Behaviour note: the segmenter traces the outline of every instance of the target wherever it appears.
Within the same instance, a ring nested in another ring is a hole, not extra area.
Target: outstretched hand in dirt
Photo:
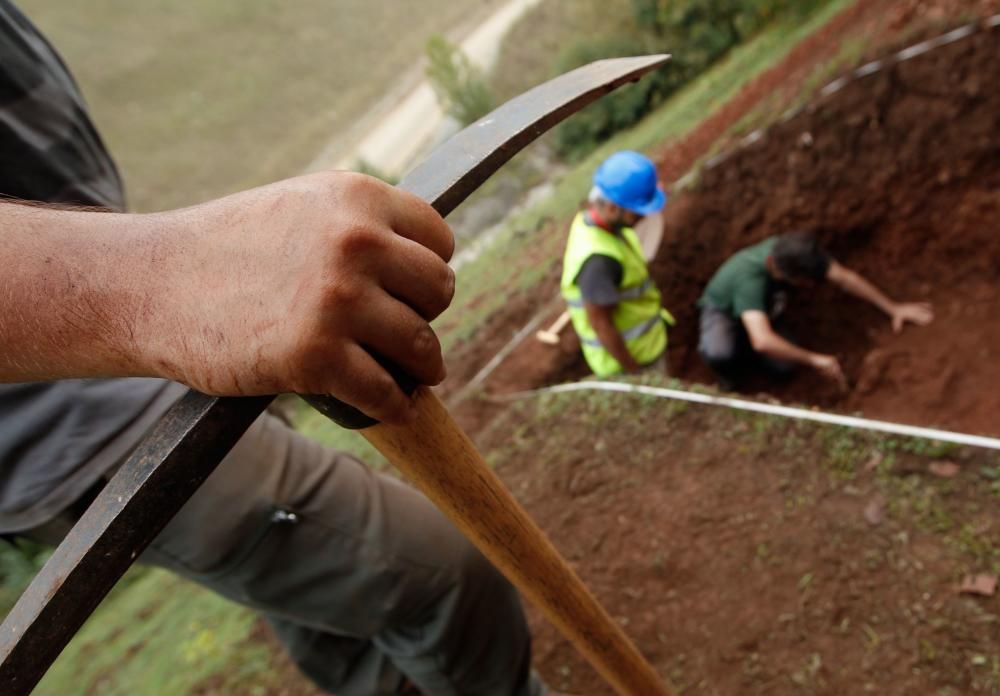
[[[897,303],[893,308],[890,315],[893,331],[897,334],[901,332],[905,323],[910,322],[920,326],[925,326],[932,322],[934,317],[931,303],[918,302],[920,303]]]
[[[823,376],[837,384],[841,391],[845,392],[849,390],[849,385],[847,379],[837,358],[831,355],[816,354],[810,362],[811,366],[819,372]]]

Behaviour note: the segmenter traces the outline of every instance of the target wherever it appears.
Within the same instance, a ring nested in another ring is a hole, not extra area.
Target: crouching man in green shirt
[[[836,356],[812,351],[799,347],[778,333],[773,326],[785,309],[789,286],[808,288],[825,279],[847,292],[873,304],[889,316],[894,331],[898,333],[906,322],[927,326],[933,319],[932,307],[926,303],[906,303],[893,301],[866,279],[830,258],[811,233],[796,232],[769,238],[735,254],[722,265],[711,279],[699,301],[700,313],[699,353],[716,374],[725,389],[734,389],[749,370],[757,368],[779,375],[787,375],[797,363],[807,365],[846,389],[847,381]]]

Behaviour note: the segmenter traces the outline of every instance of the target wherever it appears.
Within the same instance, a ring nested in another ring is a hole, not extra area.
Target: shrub
[[[457,47],[451,44],[441,36],[435,35],[430,38],[426,47],[428,62],[426,74],[444,111],[464,126],[472,123],[493,110],[493,99],[486,81],[480,72]]]
[[[675,91],[704,71],[731,49],[773,21],[786,18],[800,19],[829,0],[631,0],[635,31],[629,35],[602,39],[586,38],[571,46],[560,54],[556,62],[556,72],[561,73],[595,60],[648,53],[670,53],[674,56],[670,63],[634,84],[619,89],[565,122],[556,131],[556,148],[565,159],[577,159],[620,130],[631,126]]]

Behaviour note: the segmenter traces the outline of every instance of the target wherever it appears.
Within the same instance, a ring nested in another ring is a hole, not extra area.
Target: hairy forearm
[[[754,349],[759,352],[778,359],[805,364],[810,364],[817,354],[792,343],[778,334],[773,332],[768,335],[758,338],[751,339]]]
[[[895,302],[861,275],[841,265],[832,277],[833,281],[843,290],[848,293],[872,304],[888,315],[891,315]]]
[[[333,395],[381,420],[400,422],[413,415],[413,403],[371,354],[380,354],[423,384],[438,384],[446,375],[440,344],[429,323],[450,304],[455,276],[446,263],[453,250],[453,237],[446,223],[425,201],[370,177],[344,172],[322,172],[270,184],[186,209],[148,215],[67,211],[0,203],[0,382],[74,377],[155,376],[173,379],[206,393],[239,396],[292,392]]]
[[[0,381],[27,381],[77,377],[150,375],[151,370],[136,347],[142,343],[143,317],[157,310],[151,300],[157,293],[157,277],[151,261],[165,250],[158,247],[155,226],[135,216],[114,213],[69,211],[4,202],[0,207],[0,266],[7,270],[0,276]]]

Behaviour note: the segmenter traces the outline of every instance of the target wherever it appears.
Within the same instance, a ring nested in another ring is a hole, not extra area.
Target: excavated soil
[[[668,305],[679,318],[671,352],[672,373],[687,379],[709,381],[711,377],[696,355],[697,311],[694,304],[708,278],[731,253],[766,236],[796,229],[816,229],[834,258],[865,275],[895,298],[933,302],[936,318],[931,326],[892,334],[888,321],[874,309],[827,287],[799,293],[788,313],[790,331],[803,346],[840,356],[853,388],[845,395],[806,370],[785,387],[773,390],[782,397],[899,420],[996,434],[1000,402],[1000,312],[994,304],[1000,290],[1000,188],[1000,30],[978,34],[855,81],[793,119],[770,128],[765,137],[703,173],[697,190],[667,212],[663,247],[652,269]]]

